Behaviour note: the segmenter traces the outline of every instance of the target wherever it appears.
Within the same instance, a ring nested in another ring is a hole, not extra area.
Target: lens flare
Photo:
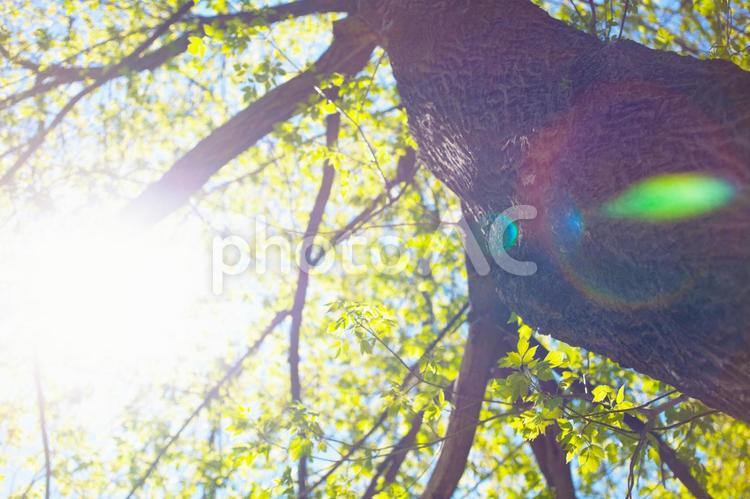
[[[735,187],[725,180],[697,173],[679,173],[653,176],[634,184],[602,206],[603,214],[612,218],[640,220],[650,222],[660,222],[673,221],[697,217],[714,211],[730,202],[735,194]]]

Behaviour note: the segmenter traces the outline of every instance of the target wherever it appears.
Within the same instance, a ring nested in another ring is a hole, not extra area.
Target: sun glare
[[[172,239],[160,233],[136,234],[121,227],[113,227],[103,230],[76,223],[38,224],[33,232],[12,237],[3,247],[0,293],[0,340],[4,348],[20,358],[37,357],[49,382],[66,388],[106,383],[113,378],[148,373],[170,365],[191,332],[191,312],[203,291],[195,250],[201,244]]]

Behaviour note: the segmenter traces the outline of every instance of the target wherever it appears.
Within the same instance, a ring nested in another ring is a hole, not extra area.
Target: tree
[[[645,49],[624,40],[605,43],[552,19],[540,9],[526,2],[484,2],[459,14],[455,5],[425,7],[417,2],[401,2],[387,8],[387,48],[416,140],[428,167],[460,196],[475,217],[487,216],[519,203],[537,206],[541,214],[536,224],[520,223],[519,254],[541,266],[536,276],[498,277],[502,301],[559,339],[588,348],[674,385],[713,406],[745,420],[750,401],[750,373],[747,369],[748,276],[745,272],[750,255],[750,217],[742,201],[696,223],[687,219],[676,224],[670,213],[653,213],[670,224],[636,211],[640,208],[658,210],[659,206],[623,206],[620,214],[599,216],[600,206],[643,179],[657,175],[704,174],[728,179],[740,189],[747,184],[750,129],[744,125],[750,112],[750,74],[727,62],[697,60]],[[654,307],[654,300],[669,302]]]
[[[627,463],[625,493],[684,488],[695,496],[743,494],[743,486],[704,472],[697,455],[743,469],[742,448],[733,457],[707,434],[712,428],[742,441],[750,408],[749,323],[750,216],[746,193],[750,152],[750,81],[745,6],[706,2],[697,13],[685,5],[672,12],[648,2],[543,4],[541,8],[523,0],[453,2],[300,0],[271,6],[155,2],[151,5],[53,4],[51,22],[27,36],[22,29],[37,5],[21,3],[20,17],[10,15],[2,45],[4,72],[2,182],[10,226],[24,227],[32,211],[65,204],[68,175],[77,192],[122,196],[120,216],[140,228],[156,224],[188,202],[201,218],[228,224],[227,213],[256,210],[246,193],[289,212],[304,228],[291,290],[265,300],[278,310],[257,340],[226,365],[182,423],[143,437],[155,443],[145,453],[123,444],[133,464],[117,487],[134,497],[186,457],[175,449],[205,413],[211,419],[207,450],[199,452],[194,472],[173,472],[187,495],[196,482],[207,496],[227,487],[259,494],[422,494],[427,497],[450,497],[467,474],[509,494],[546,490],[557,498],[592,493],[603,463]],[[398,279],[381,270],[364,275],[310,275],[328,251],[303,243],[328,234],[332,247],[370,228],[390,234],[411,225],[408,272]],[[281,407],[265,401],[250,414],[226,395],[241,386],[248,362],[288,317],[289,398]],[[469,252],[464,278],[459,240],[448,239],[440,263],[429,262],[438,224],[460,205],[491,273],[484,275]],[[36,369],[47,495],[54,483],[78,483],[48,440],[49,404]],[[277,474],[275,483],[236,478],[240,470],[268,469],[254,460],[279,454],[296,463]],[[332,23],[333,42],[323,51],[305,46],[303,23],[313,22],[312,39],[317,41],[333,20],[331,12],[346,15]],[[321,390],[320,372],[347,373],[355,362],[351,342],[362,352],[354,379]],[[498,254],[536,263],[534,275],[509,274]],[[78,144],[95,144],[71,173],[67,142],[72,132]],[[227,433],[225,418],[243,444],[216,457],[216,439]],[[301,197],[317,185],[308,211],[273,200],[294,191]],[[368,398],[367,384],[374,377],[392,381],[380,404]],[[176,149],[157,154],[158,174],[144,127]],[[418,472],[428,451],[441,446],[428,478]],[[646,47],[623,38],[629,36],[654,47],[723,58],[706,60]],[[508,219],[504,209],[528,204],[535,211],[522,219]],[[323,308],[313,301],[348,286],[353,290]],[[306,166],[294,174],[269,171],[290,167],[289,157]],[[448,337],[467,324],[466,344]],[[319,57],[304,69],[295,60],[319,52]],[[502,483],[508,474],[525,477],[521,486]],[[252,53],[253,39],[265,41],[265,53]],[[229,94],[215,95],[228,81],[237,83]],[[394,80],[378,74],[390,62]],[[178,157],[165,171],[163,157]],[[311,300],[311,279],[321,286]],[[435,179],[458,195],[450,198]],[[95,487],[89,476],[78,487]],[[667,485],[665,470],[678,481]]]

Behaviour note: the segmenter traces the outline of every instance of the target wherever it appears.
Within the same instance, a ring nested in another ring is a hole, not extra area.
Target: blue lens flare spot
[[[519,231],[518,226],[513,222],[507,219],[508,224],[503,234],[503,249],[507,250],[513,247],[516,243],[519,235]]]
[[[517,224],[509,218],[501,214],[497,214],[493,220],[493,226],[498,231],[491,230],[489,234],[488,244],[491,252],[496,252],[500,250],[507,250],[516,245],[519,237],[519,229]],[[502,229],[502,234],[499,233]]]

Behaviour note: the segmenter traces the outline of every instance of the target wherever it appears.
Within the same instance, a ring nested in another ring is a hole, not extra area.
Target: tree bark
[[[441,449],[439,458],[421,497],[428,499],[446,499],[452,496],[466,467],[467,459],[472,446],[477,427],[487,385],[493,374],[493,369],[502,355],[513,347],[512,337],[504,333],[500,325],[506,322],[501,318],[503,309],[497,306],[497,302],[487,285],[491,283],[486,279],[475,279],[470,275],[468,280],[471,307],[469,333],[465,346],[459,373],[452,396],[453,408],[446,431],[446,438]],[[472,274],[474,270],[467,257],[467,273]]]
[[[529,443],[538,465],[543,475],[548,486],[553,493],[556,499],[575,499],[576,495],[571,473],[570,467],[565,458],[565,453],[556,439],[560,429],[555,425],[548,427],[545,433],[540,435]]]
[[[518,239],[508,252],[515,259],[535,262],[538,271],[529,277],[496,271],[495,282],[500,299],[530,323],[561,340],[591,350],[672,385],[691,396],[744,421],[750,421],[750,200],[746,192],[750,175],[750,75],[727,61],[701,60],[649,49],[629,41],[606,43],[555,20],[526,0],[470,0],[458,1],[392,0],[362,4],[360,11],[386,47],[422,160],[439,179],[456,192],[475,218],[486,221],[482,232],[488,253],[503,243],[490,239],[489,225],[504,209],[521,204],[536,206],[537,217],[517,223]],[[732,199],[721,208],[694,218],[655,221],[607,215],[605,205],[629,187],[648,177],[691,172],[715,179],[732,188]]]

